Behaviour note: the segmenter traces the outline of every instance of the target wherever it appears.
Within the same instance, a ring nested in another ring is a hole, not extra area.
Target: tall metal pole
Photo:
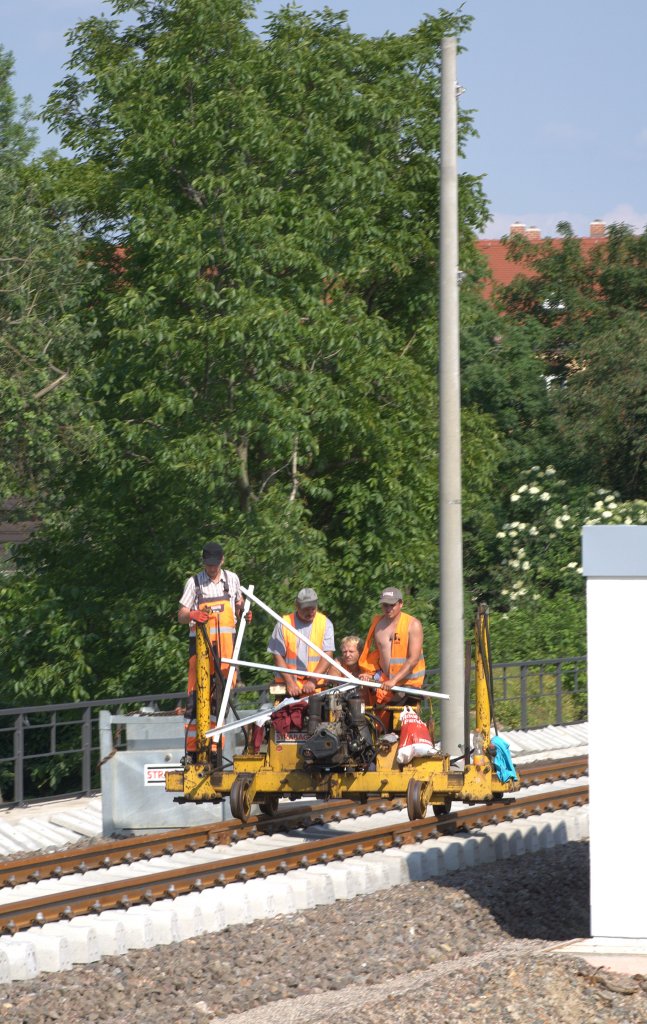
[[[445,37],[442,41],[441,106],[440,259],[440,339],[439,378],[440,405],[439,492],[440,530],[440,664],[441,688],[451,699],[441,705],[441,742],[443,752],[459,757],[464,751],[464,626],[462,527],[459,329],[457,128],[456,37]]]

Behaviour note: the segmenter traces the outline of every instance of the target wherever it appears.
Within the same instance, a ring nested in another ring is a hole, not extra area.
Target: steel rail
[[[537,794],[529,794],[451,813],[441,818],[430,818],[384,825],[358,833],[337,835],[273,851],[263,850],[217,862],[166,870],[130,880],[120,879],[76,890],[18,901],[0,908],[0,933],[12,934],[29,927],[112,909],[124,909],[139,903],[150,903],[209,888],[290,871],[411,844],[459,831],[477,830],[489,825],[585,804],[588,800],[588,786],[584,785]]]
[[[391,810],[400,810],[405,805],[401,799],[387,800],[377,797],[362,805],[350,800],[309,803],[288,809],[273,817],[263,815],[251,817],[245,825],[234,818],[204,826],[176,829],[156,835],[136,836],[112,840],[103,840],[92,844],[7,860],[0,864],[0,889],[72,874],[83,874],[92,870],[130,864],[138,860],[150,860],[157,856],[196,851],[200,848],[234,844],[243,839],[303,828],[332,821],[340,821],[347,817],[369,816]],[[577,777],[586,772],[588,757],[580,756],[532,765],[520,770],[522,787]]]

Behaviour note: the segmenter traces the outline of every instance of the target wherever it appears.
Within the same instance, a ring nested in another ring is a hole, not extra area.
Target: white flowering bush
[[[637,500],[622,502],[616,493],[600,488],[595,492],[574,488],[558,477],[554,468],[534,466],[523,473],[523,482],[510,496],[511,518],[503,524],[497,534],[501,555],[501,596],[510,606],[525,598],[532,603],[565,590],[574,594],[582,593],[581,570],[581,529],[584,524],[647,524],[647,501]]]
[[[498,633],[506,636],[504,658],[523,658],[585,652],[585,611],[581,559],[581,529],[584,524],[647,524],[647,501],[637,500],[622,502],[616,493],[600,488],[595,491],[574,487],[559,477],[554,467],[533,466],[522,474],[522,482],[510,496],[510,516],[497,533],[501,558],[497,606],[499,622]]]

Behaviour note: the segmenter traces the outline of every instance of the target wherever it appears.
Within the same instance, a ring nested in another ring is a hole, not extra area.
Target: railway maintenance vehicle
[[[479,604],[475,620],[475,651],[474,722],[470,740],[470,672],[466,672],[465,723],[465,757],[452,758],[439,747],[402,765],[398,758],[397,724],[403,706],[391,707],[393,728],[387,732],[383,723],[364,702],[362,688],[379,685],[357,680],[324,654],[341,676],[323,677],[335,685],[312,696],[287,699],[271,709],[225,724],[228,699],[237,668],[245,664],[276,671],[275,666],[262,666],[238,659],[246,615],[242,616],[232,658],[222,660],[217,645],[218,630],[198,623],[195,752],[185,757],[182,769],[166,772],[166,788],[181,802],[218,803],[229,797],[232,814],[244,822],[251,816],[253,803],[265,814],[275,815],[280,798],[351,799],[363,804],[369,797],[404,798],[410,820],[424,818],[430,805],[436,815],[449,813],[453,800],[469,804],[497,801],[520,787],[517,773],[506,755],[505,742],[491,735],[494,720],[487,606]],[[223,756],[223,735],[244,728],[247,743],[228,766]],[[400,704],[425,699],[448,699],[445,695],[401,686]],[[279,621],[284,621],[257,597],[251,587],[242,591],[252,600]],[[266,735],[259,750],[257,741],[260,727]],[[279,713],[299,707],[300,715]],[[320,654],[324,653],[307,641]]]

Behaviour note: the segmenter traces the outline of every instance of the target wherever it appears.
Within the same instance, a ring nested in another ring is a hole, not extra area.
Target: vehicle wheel
[[[230,802],[232,815],[237,818],[242,822],[246,822],[249,818],[252,804],[252,776],[245,774],[241,774],[235,779],[230,792]]]
[[[263,798],[259,803],[259,808],[262,813],[270,817],[275,817],[278,811],[279,801],[279,794],[272,794]]]
[[[447,795],[442,803],[432,803],[432,808],[433,814],[437,817],[443,816],[449,814],[451,809],[451,804],[452,802],[450,797]]]
[[[424,784],[419,780],[413,779],[409,781],[407,789],[407,806],[408,816],[410,820],[422,819],[426,816],[427,808],[427,801],[424,796]]]

